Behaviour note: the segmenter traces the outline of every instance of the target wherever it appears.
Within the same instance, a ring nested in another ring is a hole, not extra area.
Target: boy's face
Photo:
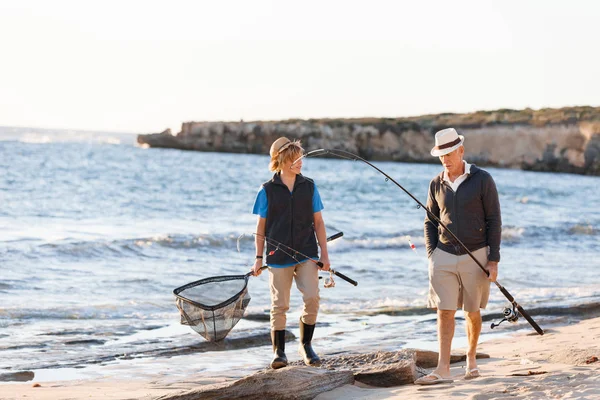
[[[291,158],[285,161],[282,166],[282,170],[285,170],[293,173],[297,175],[301,173],[301,171],[303,163],[303,159],[298,157],[294,158]]]

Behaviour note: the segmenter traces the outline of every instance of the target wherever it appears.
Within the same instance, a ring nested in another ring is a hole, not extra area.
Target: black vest
[[[314,227],[314,215],[312,202],[314,191],[314,182],[300,174],[296,176],[292,194],[281,180],[279,174],[275,174],[271,180],[263,184],[267,196],[268,206],[265,233],[267,237],[275,240],[309,257],[318,258],[318,250]],[[307,258],[281,246],[281,250],[276,250],[277,245],[267,242],[267,265],[273,264],[277,265],[297,263]],[[284,252],[290,253],[294,258]],[[274,254],[270,255],[273,250]]]

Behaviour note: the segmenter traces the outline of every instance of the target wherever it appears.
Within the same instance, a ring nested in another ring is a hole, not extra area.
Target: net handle
[[[251,271],[245,274],[245,276],[246,278],[250,278],[248,277],[253,276],[253,271]],[[266,266],[261,267],[260,270],[261,271],[268,268],[268,266],[264,265]]]

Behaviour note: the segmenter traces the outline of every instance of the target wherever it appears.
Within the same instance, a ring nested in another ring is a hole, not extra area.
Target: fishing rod
[[[281,251],[295,260],[299,263],[307,260],[311,261],[321,268],[324,266],[322,262],[316,261],[308,256],[276,240],[264,235],[257,233],[253,233],[253,235],[261,237],[268,243],[275,247],[275,250],[273,250],[268,254],[270,255],[279,250]],[[342,279],[355,286],[359,283],[340,272],[330,268],[329,271]],[[331,241],[343,236],[343,232],[339,232],[327,238],[327,242]],[[331,280],[331,284],[326,283],[326,287],[333,287],[333,280]],[[297,255],[305,258],[301,261],[297,259]]]
[[[489,273],[460,239],[435,215],[411,193],[390,176],[367,160],[355,154],[342,150],[319,149],[308,152],[293,162],[295,163],[304,158],[323,156],[329,154],[336,157],[354,161],[359,161],[363,162],[385,176],[386,182],[391,181],[408,195],[418,204],[417,208],[422,208],[427,212],[428,216],[434,220],[448,232],[451,236],[468,254],[489,278]],[[491,329],[497,326],[504,321],[516,322],[518,318],[518,314],[522,315],[536,331],[539,334],[543,336],[544,332],[540,327],[525,310],[521,307],[510,293],[498,281],[493,282],[512,305],[512,310],[506,307],[503,311],[505,318],[497,324],[492,324]]]

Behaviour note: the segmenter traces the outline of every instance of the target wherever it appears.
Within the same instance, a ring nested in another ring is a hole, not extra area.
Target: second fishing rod
[[[302,158],[306,158],[330,155],[336,157],[354,161],[361,161],[377,171],[385,177],[386,181],[390,181],[402,190],[418,204],[418,208],[424,209],[430,218],[440,225],[451,237],[455,242],[459,244],[489,278],[489,273],[460,239],[433,213],[411,193],[390,176],[370,162],[357,155],[344,150],[326,149],[318,149],[305,154],[293,163],[300,161]],[[513,306],[509,318],[503,319],[514,322],[518,319],[518,314],[522,315],[536,331],[539,334],[543,336],[544,332],[540,327],[526,311],[521,307],[510,293],[497,280],[493,282]],[[507,313],[505,308],[504,314],[506,317]],[[492,324],[492,328],[496,325]]]
[[[310,261],[317,265],[319,268],[323,268],[323,263],[312,258],[274,239],[262,234],[258,233],[254,233],[252,234],[262,239],[276,248],[270,252],[275,253],[276,251],[280,251],[287,255],[299,263],[305,261]],[[358,286],[358,282],[350,278],[344,274],[330,267],[329,271],[354,286]],[[327,242],[331,241],[343,236],[343,232],[339,232],[327,238]],[[297,258],[302,256],[302,259]]]

